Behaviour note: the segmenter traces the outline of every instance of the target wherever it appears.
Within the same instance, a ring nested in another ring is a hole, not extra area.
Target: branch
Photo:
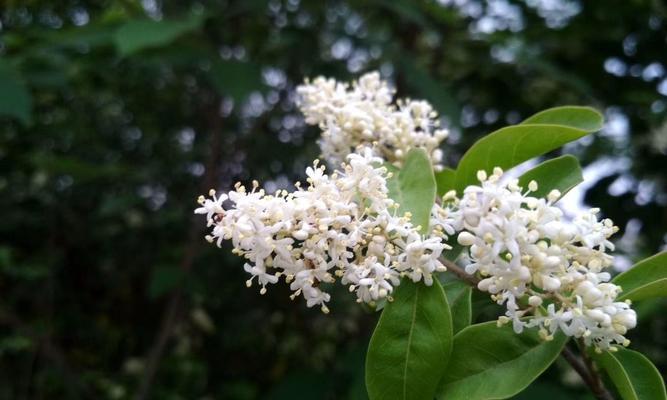
[[[441,256],[440,261],[446,266],[447,270],[455,274],[462,280],[471,286],[476,288],[480,280],[476,277],[465,272],[466,271],[455,263]]]
[[[577,339],[577,341],[584,363],[586,366],[591,378],[591,382],[590,387],[596,397],[601,400],[614,400],[614,398],[605,386],[593,360],[589,356],[586,350],[586,347],[581,338]]]
[[[586,364],[570,349],[567,346],[562,349],[561,355],[573,368],[579,375],[582,379],[586,385],[592,388],[593,384],[593,381]]]
[[[580,350],[583,360],[578,357],[574,352],[565,346],[561,353],[563,357],[573,368],[580,376],[584,382],[591,390],[596,398],[600,400],[614,400],[613,396],[606,388],[592,361],[586,354],[585,350]]]

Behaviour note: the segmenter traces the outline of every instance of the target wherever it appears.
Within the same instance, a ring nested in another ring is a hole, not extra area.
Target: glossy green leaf
[[[562,384],[559,380],[550,381],[545,379],[543,380],[537,380],[529,385],[526,389],[516,395],[511,397],[512,400],[595,400],[595,397],[591,394],[581,390],[581,387],[566,385]]]
[[[597,363],[609,376],[616,387],[623,400],[663,400],[667,399],[667,395],[664,382],[659,372],[653,364],[645,356],[638,352],[623,348],[618,348],[617,352],[604,352],[600,354],[591,353]]]
[[[538,184],[538,190],[531,193],[531,196],[538,197],[545,197],[554,189],[559,190],[562,196],[571,189],[583,181],[582,171],[579,163],[577,159],[569,154],[563,156],[548,160],[540,164],[523,174],[519,179],[519,185],[526,189],[530,181],[535,180]]]
[[[371,339],[366,361],[366,386],[371,400],[384,399],[417,400],[433,398],[439,381],[450,354],[452,342],[452,322],[447,299],[441,285],[436,279],[431,287],[404,279],[393,295],[394,301],[386,305]]]
[[[443,284],[452,316],[452,323],[454,335],[471,324],[472,314],[471,296],[472,292],[472,288],[467,284],[458,280],[449,280]]]
[[[437,192],[438,196],[444,196],[447,192],[451,190],[455,190],[456,184],[456,171],[450,168],[444,168],[443,170],[435,173],[435,176],[437,188]]]
[[[32,102],[32,97],[30,92],[26,86],[17,70],[10,64],[4,60],[0,60],[0,116],[6,116],[15,118],[25,125],[29,124],[31,120]]]
[[[212,64],[208,74],[209,79],[216,90],[223,96],[230,96],[237,102],[242,102],[251,92],[264,89],[262,82],[261,68],[255,64],[238,61],[217,61]]]
[[[457,190],[462,191],[466,186],[478,183],[476,175],[478,170],[484,170],[490,174],[495,166],[505,169],[513,167],[523,162],[551,151],[567,143],[578,139],[590,133],[584,130],[560,125],[536,124],[527,124],[507,127],[496,131],[484,137],[475,143],[463,156],[457,168],[456,185]]]
[[[181,20],[161,20],[159,21],[147,19],[129,21],[119,27],[114,36],[114,42],[120,54],[126,56],[148,48],[153,48],[167,45],[179,37],[186,33],[196,29],[202,24],[203,20],[202,16],[190,16],[189,18]]]
[[[622,301],[626,299],[635,300],[640,300],[648,298],[663,297],[667,297],[667,252],[662,252],[641,261],[636,264],[629,270],[617,276],[613,279],[613,283],[621,286],[623,290],[618,299]]]
[[[454,339],[453,349],[449,362],[449,366],[445,371],[438,393],[438,399],[455,400],[464,400],[503,399],[515,395],[525,388],[552,364],[559,354],[567,340],[565,335],[556,335],[554,340],[546,342],[540,339],[535,329],[529,329],[517,335],[510,326],[497,327],[496,321],[472,325],[458,333]]]
[[[411,220],[414,226],[421,226],[421,232],[427,232],[429,224],[431,211],[435,200],[436,192],[436,184],[431,163],[424,150],[420,149],[411,149],[405,160],[404,166],[397,172],[391,168],[387,168],[395,174],[387,182],[390,197],[400,205],[399,213],[411,212],[412,216]]]
[[[591,107],[573,106],[562,106],[548,109],[537,113],[523,121],[522,124],[550,124],[567,126],[590,132],[600,131],[604,124],[604,118],[598,111]]]

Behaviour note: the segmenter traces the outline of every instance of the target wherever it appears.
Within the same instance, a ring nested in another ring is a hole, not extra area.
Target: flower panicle
[[[223,240],[231,241],[234,253],[247,259],[244,268],[252,277],[245,283],[250,287],[256,282],[260,287],[260,293],[264,294],[268,285],[276,283],[282,276],[293,292],[292,299],[303,295],[308,307],[319,305],[324,312],[329,312],[326,304],[331,298],[325,285],[339,281],[357,294],[357,301],[371,304],[389,297],[402,276],[431,285],[434,273],[446,269],[438,259],[443,251],[449,248],[441,239],[448,232],[454,232],[446,215],[440,211],[433,237],[424,237],[411,222],[409,214],[397,215],[398,205],[387,196],[386,168],[377,166],[379,160],[368,148],[360,153],[350,154],[341,169],[330,175],[316,162],[306,170],[307,186],[296,185],[294,192],[280,191],[274,195],[268,195],[255,184],[250,192],[240,185],[228,193],[219,195],[212,191],[209,198],[199,197],[200,206],[194,212],[206,216],[211,231],[207,239],[220,245]],[[224,208],[223,202],[227,202],[231,205]]]
[[[337,167],[348,155],[360,146],[370,148],[374,153],[395,166],[401,167],[410,149],[421,148],[427,152],[436,170],[441,170],[443,154],[440,145],[450,132],[440,126],[437,113],[427,101],[421,100],[399,99],[393,102],[394,92],[387,82],[382,80],[378,72],[369,72],[350,84],[323,77],[308,80],[297,88],[298,105],[305,117],[306,123],[319,126],[323,130],[319,143],[323,156],[331,166]]]
[[[616,344],[627,346],[629,342],[624,336],[628,330],[636,326],[636,314],[629,303],[615,300],[622,289],[609,281],[611,277],[607,270],[614,260],[606,251],[615,249],[609,238],[618,230],[609,219],[597,220],[598,209],[592,209],[570,221],[565,221],[562,211],[553,204],[560,196],[559,191],[552,191],[545,200],[530,196],[539,188],[537,182],[529,182],[527,191],[523,191],[516,179],[502,183],[503,170],[496,168],[490,177],[483,171],[477,174],[480,184],[468,187],[459,202],[459,210],[462,216],[457,241],[468,249],[469,262],[465,272],[480,275],[479,289],[490,293],[495,301],[506,306],[506,314],[499,319],[499,324],[512,323],[515,331],[520,332],[525,328],[536,327],[544,339],[551,340],[558,330],[569,336],[583,339],[585,343],[606,351]]]

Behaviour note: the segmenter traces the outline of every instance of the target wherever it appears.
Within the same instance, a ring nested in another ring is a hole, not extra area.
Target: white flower
[[[350,85],[321,77],[298,87],[299,106],[305,117],[306,123],[319,126],[323,131],[319,142],[323,156],[331,166],[336,167],[360,146],[371,148],[376,155],[400,168],[404,159],[411,148],[424,148],[431,159],[436,169],[441,169],[442,152],[438,147],[448,134],[447,130],[439,128],[437,113],[427,101],[399,100],[395,104],[391,104],[394,92],[376,71],[364,75]]]
[[[338,280],[356,294],[357,301],[371,304],[390,297],[402,278],[431,285],[435,273],[446,270],[440,259],[449,236],[457,235],[457,242],[466,248],[469,261],[464,270],[479,277],[478,289],[491,293],[492,299],[507,309],[498,320],[499,325],[511,322],[516,333],[535,326],[544,340],[552,340],[557,331],[578,338],[600,350],[613,349],[616,344],[629,345],[625,334],[636,325],[636,315],[629,303],[616,301],[621,288],[610,282],[610,274],[605,271],[614,259],[605,251],[614,249],[609,237],[618,230],[609,219],[598,221],[599,209],[592,209],[570,221],[564,220],[562,211],[553,205],[562,194],[555,189],[544,199],[531,196],[540,186],[532,180],[524,191],[515,180],[501,182],[503,171],[496,167],[490,175],[484,170],[477,173],[480,184],[467,187],[460,200],[452,190],[433,205],[428,227],[413,226],[410,213],[398,215],[399,205],[388,197],[386,161],[400,168],[412,148],[424,148],[436,170],[441,169],[442,151],[438,148],[448,132],[439,128],[436,112],[428,102],[400,99],[393,103],[394,90],[373,71],[349,85],[320,77],[297,88],[299,106],[308,124],[318,125],[323,131],[319,142],[323,156],[336,170],[329,176],[317,160],[306,170],[307,186],[296,185],[296,190],[266,194],[254,180],[251,192],[239,183],[229,193],[218,195],[212,190],[207,198],[200,196],[195,213],[205,215],[211,231],[205,239],[220,246],[223,240],[231,241],[234,253],[246,259],[244,270],[252,276],[246,282],[249,287],[256,282],[262,295],[282,277],[293,292],[291,298],[303,296],[308,307],[320,306],[323,312],[330,312],[326,305],[331,298],[328,288]]]
[[[515,331],[520,332],[526,327],[539,327],[541,336],[548,341],[559,330],[570,336],[582,338],[586,344],[606,351],[615,344],[629,344],[623,335],[636,325],[636,314],[626,303],[614,301],[621,289],[610,282],[610,275],[603,270],[611,265],[612,257],[604,252],[614,247],[608,239],[617,229],[609,219],[598,222],[596,215],[599,210],[593,209],[570,222],[562,220],[562,212],[551,204],[561,195],[555,191],[545,199],[531,198],[530,193],[538,188],[537,182],[531,182],[524,194],[515,179],[501,184],[502,170],[496,168],[490,177],[483,171],[477,174],[481,185],[468,187],[458,205],[463,229],[458,235],[458,243],[469,248],[470,264],[465,268],[468,273],[481,275],[478,289],[491,293],[494,300],[507,306],[506,315],[498,320],[500,324],[512,321]]]
[[[433,273],[445,271],[446,269],[439,260],[442,251],[446,248],[440,237],[435,237],[423,240],[419,236],[418,234],[414,233],[407,238],[407,242],[403,252],[399,255],[397,269],[400,271],[406,271],[407,276],[415,282],[422,280],[428,285],[431,285],[433,281]]]
[[[222,207],[222,203],[228,199],[228,196],[224,194],[218,197],[216,195],[214,189],[209,192],[211,199],[207,199],[203,196],[198,197],[198,202],[203,206],[195,209],[195,214],[206,214],[207,220],[211,220],[214,214],[222,214],[224,211]]]
[[[244,269],[252,276],[246,283],[250,287],[256,279],[262,294],[266,292],[266,287],[277,282],[282,275],[293,291],[292,298],[303,295],[308,307],[319,305],[325,313],[329,311],[325,304],[331,299],[326,287],[341,277],[341,282],[355,291],[359,302],[371,303],[389,297],[403,275],[416,282],[423,280],[428,285],[432,284],[434,273],[446,269],[438,259],[447,246],[442,240],[449,233],[453,233],[452,220],[455,214],[444,208],[434,206],[433,235],[424,238],[412,224],[408,215],[395,215],[399,206],[387,197],[387,169],[381,166],[381,160],[368,148],[362,148],[359,153],[350,154],[342,169],[330,175],[316,162],[306,170],[308,186],[303,189],[299,183],[295,192],[280,191],[273,195],[267,195],[255,181],[250,193],[240,184],[227,194],[217,196],[211,191],[212,199],[200,198],[201,207],[194,212],[207,215],[208,225],[213,227],[209,240],[220,245],[222,240],[230,240],[234,247],[233,252],[247,259]],[[230,207],[224,208],[222,203],[228,200]]]
[[[342,279],[342,284],[350,284],[350,290],[356,290],[359,302],[363,302],[370,303],[377,300],[388,297],[392,292],[394,287],[400,283],[399,274],[396,270],[390,267],[391,257],[385,257],[384,264],[378,262],[377,256],[370,256],[363,261],[363,265],[358,266],[353,264],[349,267],[347,272]]]

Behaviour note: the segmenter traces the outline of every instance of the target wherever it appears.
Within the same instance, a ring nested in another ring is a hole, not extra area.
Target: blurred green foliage
[[[213,187],[226,190],[236,181],[258,178],[270,189],[287,187],[317,155],[317,129],[307,128],[294,106],[294,88],[305,76],[325,75],[346,79],[376,68],[395,83],[400,96],[427,97],[453,129],[444,151],[451,167],[478,137],[553,105],[590,104],[604,111],[609,122],[602,133],[567,146],[565,151],[580,158],[587,181],[579,192],[586,204],[598,206],[623,229],[617,237],[619,252],[628,260],[640,259],[665,247],[667,138],[667,5],[651,0],[588,2],[573,0],[447,0],[253,1],[7,0],[0,5],[0,366],[0,398],[155,398],[294,399],[365,398],[362,360],[376,317],[355,304],[351,296],[334,296],[330,316],[289,301],[287,288],[277,286],[264,296],[245,288],[240,260],[203,242],[204,221],[191,217],[197,195]],[[633,346],[648,355],[664,373],[667,361],[665,302],[637,303],[641,326],[632,332]],[[567,366],[559,363],[519,398],[586,398]],[[479,321],[490,318],[483,299],[474,298],[474,318]]]

